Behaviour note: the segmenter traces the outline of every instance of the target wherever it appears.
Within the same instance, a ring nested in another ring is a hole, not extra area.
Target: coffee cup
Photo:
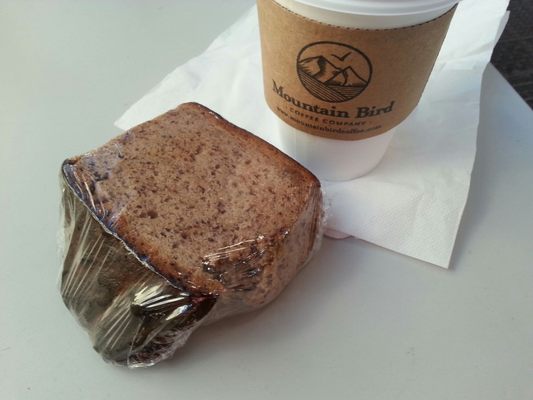
[[[458,0],[258,0],[261,37],[265,97],[270,108],[276,114],[281,137],[282,149],[322,179],[336,181],[350,180],[362,176],[376,167],[385,154],[397,126],[414,110],[422,94],[444,39]]]

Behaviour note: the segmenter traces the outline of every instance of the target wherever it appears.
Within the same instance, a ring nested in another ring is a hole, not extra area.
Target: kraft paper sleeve
[[[392,29],[357,29],[335,26],[308,19],[281,6],[273,0],[258,0],[265,94],[268,105],[276,115],[292,127],[317,136],[345,140],[360,140],[381,134],[395,127],[411,113],[419,101],[449,27],[455,8],[437,18],[422,24]]]

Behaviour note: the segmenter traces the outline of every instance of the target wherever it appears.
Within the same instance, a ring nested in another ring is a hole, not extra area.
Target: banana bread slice
[[[319,241],[323,213],[320,183],[308,170],[263,140],[231,124],[213,112],[196,103],[187,103],[152,120],[135,127],[92,152],[65,161],[62,166],[65,250],[61,289],[64,302],[90,334],[94,347],[108,361],[133,367],[151,365],[172,355],[177,348],[184,344],[191,332],[201,324],[260,307],[273,300],[311,256]]]

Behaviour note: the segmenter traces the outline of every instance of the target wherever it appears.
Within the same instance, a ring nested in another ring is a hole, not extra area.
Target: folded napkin
[[[351,181],[338,183],[323,182],[329,204],[328,229],[340,235],[353,236],[386,248],[443,267],[448,268],[461,218],[467,198],[475,155],[482,74],[489,60],[495,44],[507,20],[507,0],[463,0],[458,7],[446,39],[419,106],[399,127],[390,147],[380,165],[368,175]],[[184,102],[195,101],[204,104],[235,124],[254,133],[278,147],[279,141],[275,118],[266,105],[263,95],[257,10],[253,7],[231,27],[215,39],[205,52],[177,68],[152,90],[127,110],[115,123],[119,128],[126,129],[152,118]]]

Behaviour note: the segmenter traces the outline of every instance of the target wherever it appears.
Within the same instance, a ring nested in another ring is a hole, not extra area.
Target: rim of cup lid
[[[420,14],[438,11],[438,10],[450,8],[461,0],[294,0],[297,2],[318,8],[332,11],[362,15],[373,15],[386,16],[407,15]]]

